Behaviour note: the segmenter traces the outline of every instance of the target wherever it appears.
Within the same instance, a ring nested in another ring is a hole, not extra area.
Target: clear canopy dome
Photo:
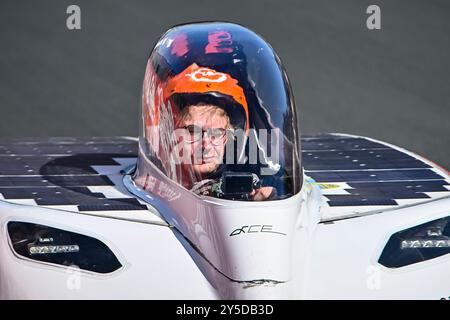
[[[233,200],[274,200],[287,198],[299,192],[302,184],[302,173],[300,159],[300,139],[293,97],[287,76],[279,59],[271,47],[260,36],[238,24],[214,22],[182,25],[173,28],[164,34],[154,48],[148,60],[143,86],[142,107],[142,125],[139,161],[144,157],[175,183],[199,195],[216,197]],[[145,175],[145,172],[139,171],[136,175]]]

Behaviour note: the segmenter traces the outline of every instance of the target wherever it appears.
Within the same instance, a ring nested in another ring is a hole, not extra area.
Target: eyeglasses
[[[208,136],[211,143],[216,146],[222,144],[224,139],[226,135],[227,130],[222,128],[208,128],[204,130],[200,127],[195,125],[189,125],[184,127],[189,133],[186,138],[187,143],[191,143],[199,141],[203,138],[205,134]]]

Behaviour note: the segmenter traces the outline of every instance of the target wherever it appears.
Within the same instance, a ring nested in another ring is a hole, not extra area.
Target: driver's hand
[[[261,188],[253,190],[250,194],[250,199],[256,201],[263,201],[268,199],[272,194],[275,191],[273,187],[261,187]]]

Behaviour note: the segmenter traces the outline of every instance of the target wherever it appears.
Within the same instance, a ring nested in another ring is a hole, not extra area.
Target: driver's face
[[[194,127],[197,138],[192,139],[191,153],[192,167],[194,172],[199,175],[203,176],[216,170],[222,162],[225,149],[226,139],[226,132],[228,124],[228,118],[222,109],[212,105],[204,105],[200,106],[192,106],[188,107],[188,114],[184,121],[179,126],[184,127],[191,131]]]

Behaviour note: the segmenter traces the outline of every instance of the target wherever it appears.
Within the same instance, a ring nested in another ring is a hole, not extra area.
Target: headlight
[[[386,245],[378,261],[381,264],[390,268],[397,268],[431,259],[450,253],[450,217],[446,217],[397,232],[392,235]]]
[[[19,255],[37,261],[45,262],[65,266],[76,266],[81,269],[101,273],[109,273],[118,269],[122,266],[112,251],[102,242],[94,238],[80,234],[54,228],[47,226],[23,222],[8,222],[7,227],[13,250]]]

